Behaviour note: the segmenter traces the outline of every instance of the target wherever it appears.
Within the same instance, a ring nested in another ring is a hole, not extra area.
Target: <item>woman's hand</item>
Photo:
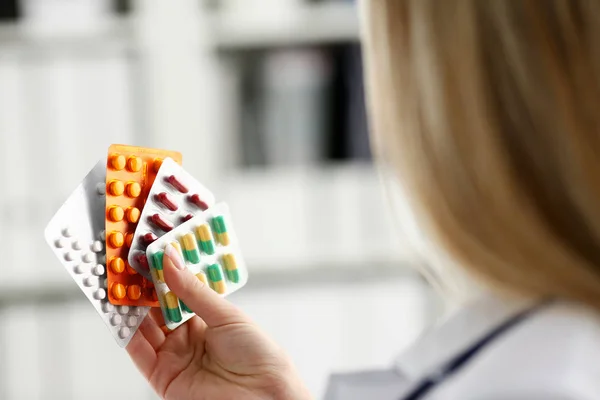
[[[252,323],[249,318],[233,305],[201,282],[185,268],[184,263],[176,249],[170,245],[165,249],[164,266],[164,276],[169,288],[197,315],[174,331],[165,333],[161,327],[165,324],[159,308],[152,309],[149,317],[145,318],[139,329],[127,347],[129,355],[157,393],[163,398],[171,400],[199,400],[286,399],[303,400],[311,398],[284,352]]]

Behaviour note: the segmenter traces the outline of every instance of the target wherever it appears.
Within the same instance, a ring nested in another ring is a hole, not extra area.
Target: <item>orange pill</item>
[[[122,220],[124,216],[124,212],[122,208],[119,206],[114,205],[109,207],[108,212],[108,217],[111,221],[116,222],[118,222]]]
[[[141,158],[132,155],[128,158],[127,163],[127,169],[132,172],[137,172],[141,170],[143,165],[143,162]]]
[[[162,165],[163,161],[163,159],[161,158],[155,158],[153,161],[153,168],[156,173],[157,173]]]
[[[124,298],[126,294],[125,286],[119,283],[114,283],[111,287],[111,291],[114,297],[119,300]]]
[[[117,231],[113,231],[109,234],[108,239],[108,243],[109,243],[111,247],[116,248],[122,247],[124,243],[124,236],[121,232]]]
[[[132,300],[138,300],[141,296],[141,289],[139,285],[132,285],[127,288],[127,297]]]
[[[125,243],[128,248],[130,248],[134,237],[134,233],[132,232],[130,232],[125,235]]]
[[[127,196],[134,198],[137,198],[141,193],[141,187],[139,183],[137,182],[128,182],[126,186],[126,190]]]
[[[125,264],[122,258],[118,257],[112,257],[109,262],[109,267],[110,265],[111,270],[117,274],[119,274],[123,272],[125,268]]]
[[[111,161],[110,163],[112,168],[118,171],[122,170],[125,166],[126,162],[125,156],[117,154],[116,154],[111,157]]]
[[[124,183],[118,180],[111,180],[108,184],[107,190],[109,194],[115,196],[119,196],[123,194],[124,190]]]
[[[137,271],[133,268],[127,263],[126,264],[126,268],[127,272],[131,275],[133,275],[137,274]]]
[[[126,211],[126,217],[128,222],[133,223],[137,223],[140,217],[140,211],[138,208],[134,207],[128,207]]]

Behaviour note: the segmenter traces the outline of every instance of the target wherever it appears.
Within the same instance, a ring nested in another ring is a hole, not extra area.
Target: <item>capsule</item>
[[[164,278],[163,263],[164,252],[162,251],[158,251],[152,255],[153,263],[153,267],[151,271],[152,272],[154,272],[155,276],[155,280],[160,282],[164,282]]]
[[[206,223],[196,228],[196,234],[198,238],[198,243],[203,252],[209,255],[215,254],[215,250],[214,246],[211,232],[209,227]]]
[[[192,214],[188,214],[182,217],[181,218],[181,223],[183,223],[193,218],[193,215]]]
[[[222,257],[224,265],[226,274],[229,280],[234,283],[239,283],[240,278],[239,277],[239,271],[237,267],[237,263],[234,254],[226,254]]]
[[[203,272],[200,272],[195,275],[199,281],[203,282],[205,285],[209,283],[208,282],[206,276]]]
[[[142,252],[140,252],[135,258],[135,259],[139,266],[140,265],[142,269],[147,270],[145,271],[149,270],[149,266],[146,254],[145,254]]]
[[[217,264],[213,264],[208,266],[207,270],[208,278],[210,282],[212,287],[216,292],[220,294],[224,294],[226,290],[226,286],[223,277],[220,266]]]
[[[179,300],[179,304],[180,304],[182,310],[188,313],[193,313],[193,312],[183,301]]]
[[[215,235],[216,241],[222,245],[225,246],[229,245],[230,242],[225,222],[223,216],[217,216],[212,219],[212,224]]]
[[[167,208],[172,211],[176,211],[178,208],[178,206],[176,202],[172,197],[171,195],[166,192],[162,192],[156,195],[156,200],[166,207]]]
[[[156,213],[150,217],[152,223],[153,223],[162,230],[166,232],[170,231],[174,228],[172,224],[167,220],[160,215],[160,214]]]
[[[166,313],[167,319],[171,321],[176,323],[181,322],[182,316],[179,307],[179,302],[177,296],[172,292],[167,292],[164,296],[165,301],[166,305]]]
[[[151,232],[149,232],[145,234],[141,237],[143,244],[147,246],[148,245],[152,243],[156,240],[157,240],[157,236],[153,233]]]
[[[174,175],[172,175],[167,178],[167,182],[172,185],[175,189],[182,193],[188,193],[189,190],[187,186],[180,180]]]
[[[195,237],[193,233],[188,233],[181,238],[181,240],[183,247],[185,259],[187,259],[191,264],[196,264],[200,262],[200,256],[196,242]]]
[[[202,200],[199,195],[200,194],[196,194],[189,196],[188,199],[191,203],[195,205],[203,211],[204,211],[209,208],[207,203]]]

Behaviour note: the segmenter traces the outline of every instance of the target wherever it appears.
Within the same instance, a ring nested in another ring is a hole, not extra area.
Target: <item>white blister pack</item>
[[[188,320],[195,314],[171,292],[164,280],[163,261],[165,247],[170,244],[177,249],[189,270],[199,279],[223,296],[233,293],[245,285],[248,278],[248,272],[232,225],[228,206],[223,203],[219,203],[184,223],[158,239],[148,246],[147,253],[151,273],[167,328],[174,329]]]
[[[129,264],[139,273],[148,279],[151,278],[146,252],[147,246],[176,227],[215,204],[215,198],[213,194],[171,158],[165,158],[159,170],[141,214],[133,239],[128,258]]]
[[[98,162],[49,222],[45,230],[45,238],[54,253],[92,304],[120,346],[125,347],[131,339],[149,310],[149,307],[139,307],[115,306],[109,303],[106,290],[106,257],[104,225],[105,221],[105,199],[106,159]]]

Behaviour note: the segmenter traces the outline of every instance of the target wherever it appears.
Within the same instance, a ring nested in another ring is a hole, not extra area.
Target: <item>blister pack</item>
[[[103,320],[117,342],[122,347],[126,346],[148,312],[148,307],[113,306],[108,300],[106,288],[106,250],[104,245],[105,235],[105,223],[104,219],[105,199],[106,160],[99,161],[53,217],[45,229],[45,239],[61,263],[87,297]]]
[[[248,274],[231,221],[228,206],[223,203],[219,203],[172,230],[150,244],[146,251],[150,267],[151,275],[154,282],[167,328],[174,329],[185,322],[193,316],[193,312],[170,291],[164,280],[163,265],[164,248],[170,243],[179,251],[189,270],[199,279],[223,296],[233,293],[245,285],[248,278]]]
[[[110,145],[106,167],[106,212],[105,216],[107,256],[108,295],[111,303],[117,305],[158,307],[158,303],[154,289],[153,284],[128,265],[129,248],[132,244],[134,233],[149,192],[164,159],[169,157],[181,164],[181,154],[177,152],[123,145]]]
[[[194,178],[172,159],[166,158],[163,162],[151,188],[137,227],[129,253],[129,264],[142,275],[149,279],[151,278],[146,253],[147,246],[168,232],[215,204],[214,195],[203,185]]]

